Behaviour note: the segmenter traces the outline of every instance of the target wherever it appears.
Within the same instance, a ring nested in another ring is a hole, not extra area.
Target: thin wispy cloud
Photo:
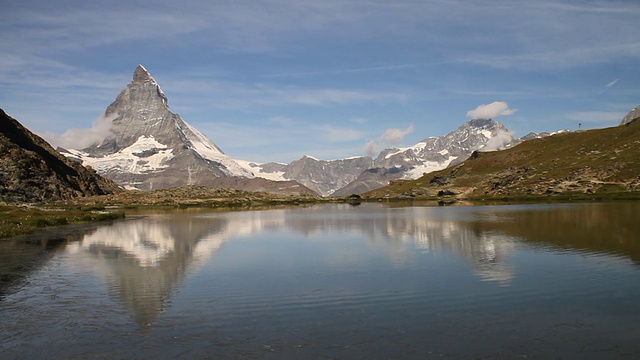
[[[319,71],[297,72],[290,72],[270,74],[261,75],[266,78],[300,77],[327,75],[334,75],[356,73],[362,73],[386,71],[393,71],[411,69],[421,65],[421,64],[414,63],[412,64],[394,64],[378,66],[360,67],[356,68],[338,69]]]
[[[156,76],[156,80],[160,83],[167,94],[174,92],[185,94],[185,101],[195,101],[199,99],[209,107],[245,108],[249,105],[264,106],[296,105],[313,106],[324,106],[375,103],[403,102],[410,99],[415,95],[408,92],[401,92],[397,90],[382,90],[358,88],[347,89],[343,88],[317,88],[300,86],[284,85],[277,83],[257,83],[249,84],[241,82],[215,79],[207,77],[202,77],[191,79],[169,79],[166,83]],[[216,101],[212,102],[213,97]]]
[[[617,84],[619,80],[620,79],[616,79],[612,81],[605,85],[605,88],[610,88]]]

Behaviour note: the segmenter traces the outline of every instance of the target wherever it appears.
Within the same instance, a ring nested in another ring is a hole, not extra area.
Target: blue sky
[[[427,137],[446,134],[471,118],[472,110],[498,101],[500,105],[478,110],[502,109],[495,117],[518,136],[534,131],[604,127],[617,125],[623,116],[640,102],[640,37],[636,26],[640,13],[639,1],[384,0],[149,1],[3,0],[0,27],[0,107],[38,134],[61,134],[72,128],[88,129],[131,79],[137,64],[143,64],[163,87],[172,110],[206,134],[230,156],[244,160],[289,162],[306,154],[327,160],[365,154],[373,149],[414,144]]]

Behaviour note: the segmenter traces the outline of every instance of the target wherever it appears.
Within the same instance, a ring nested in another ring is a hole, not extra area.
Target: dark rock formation
[[[109,194],[120,191],[119,187],[113,182],[98,175],[95,171],[86,168],[79,163],[66,158],[51,147],[47,142],[24,127],[16,120],[0,109],[0,201],[8,203],[33,202],[41,202],[66,199],[83,196]]]

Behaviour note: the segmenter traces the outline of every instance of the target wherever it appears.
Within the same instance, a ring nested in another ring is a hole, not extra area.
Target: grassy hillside
[[[541,139],[527,141],[507,150],[495,152],[476,152],[470,159],[456,166],[426,175],[416,180],[396,181],[385,187],[363,194],[364,198],[383,197],[392,198],[401,197],[423,197],[492,198],[511,197],[518,198],[548,196],[565,197],[640,197],[640,120],[626,125],[602,129],[559,134]]]

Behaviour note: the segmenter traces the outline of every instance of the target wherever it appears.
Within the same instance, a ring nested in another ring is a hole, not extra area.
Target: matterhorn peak
[[[133,81],[135,82],[139,81],[142,82],[151,81],[155,82],[155,80],[148,71],[142,64],[139,64],[135,70],[133,77]]]
[[[165,187],[196,184],[211,184],[213,179],[219,177],[232,177],[253,178],[253,174],[226,155],[207,137],[185,121],[177,114],[171,112],[167,104],[167,98],[156,81],[143,65],[138,65],[134,73],[132,82],[125,87],[105,111],[105,118],[112,119],[108,134],[99,144],[82,149],[68,149],[70,155],[93,167],[101,174],[126,187],[147,190]]]

